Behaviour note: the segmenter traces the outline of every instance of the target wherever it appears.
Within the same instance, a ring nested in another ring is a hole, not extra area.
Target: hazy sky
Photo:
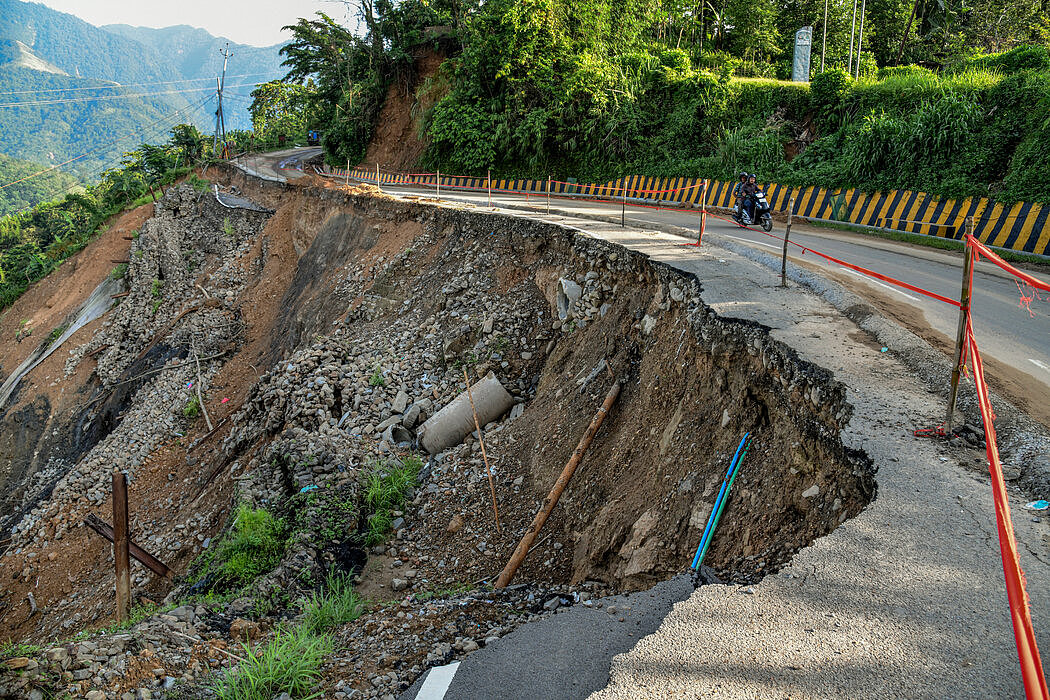
[[[238,43],[260,46],[266,46],[290,40],[289,32],[281,32],[281,27],[295,22],[300,17],[312,17],[319,9],[343,24],[351,25],[343,3],[337,0],[174,0],[54,0],[34,0],[54,9],[74,15],[93,25],[124,24],[157,28],[182,24],[203,28],[215,36],[224,36]]]

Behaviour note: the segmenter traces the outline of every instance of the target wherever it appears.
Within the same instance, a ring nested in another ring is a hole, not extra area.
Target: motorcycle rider
[[[737,183],[733,190],[734,204],[734,209],[739,215],[743,199],[742,188],[747,183],[748,177],[748,172],[741,172]]]
[[[759,190],[756,174],[753,173],[747,176],[747,181],[741,186],[741,193],[743,197],[742,211],[746,216],[745,222],[750,225],[753,221],[756,202],[755,195]]]

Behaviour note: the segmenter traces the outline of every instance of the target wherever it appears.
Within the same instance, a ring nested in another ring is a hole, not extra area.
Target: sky
[[[156,0],[35,0],[55,10],[72,14],[93,25],[118,24],[156,28],[184,24],[205,29],[213,35],[226,37],[236,43],[258,46],[267,46],[288,41],[291,33],[280,31],[281,26],[293,24],[301,17],[312,18],[317,11],[323,11],[341,24],[353,25],[341,0],[176,0]]]

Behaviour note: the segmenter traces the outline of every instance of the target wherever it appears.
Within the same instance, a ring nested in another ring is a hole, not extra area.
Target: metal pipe
[[[561,495],[579,464],[620,391],[620,382],[616,381],[608,392],[602,405],[598,410],[542,506],[529,529],[522,538],[494,585],[495,588],[505,588],[510,582],[528,553],[540,530],[557,504]]]

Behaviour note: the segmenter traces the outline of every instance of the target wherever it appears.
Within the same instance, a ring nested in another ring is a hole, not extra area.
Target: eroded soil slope
[[[349,573],[372,600],[415,601],[411,626],[399,605],[379,605],[337,634],[342,643],[324,669],[330,692],[397,693],[429,666],[468,652],[538,613],[549,600],[580,601],[606,591],[642,589],[685,568],[698,542],[731,454],[745,431],[755,438],[707,561],[721,576],[749,581],[777,568],[797,550],[860,511],[875,494],[870,462],[843,447],[837,434],[851,413],[842,388],[827,372],[800,360],[759,326],[718,317],[699,300],[700,283],[621,248],[556,225],[351,191],[255,184],[238,175],[214,171],[209,174],[277,212],[272,214],[225,209],[210,196],[185,187],[171,190],[130,250],[129,293],[67,356],[64,379],[82,398],[62,430],[88,436],[77,459],[41,462],[36,480],[53,486],[27,495],[0,569],[0,626],[8,636],[51,642],[107,622],[112,608],[109,545],[80,524],[90,512],[109,520],[109,473],[115,465],[131,476],[132,537],[184,576],[173,584],[136,567],[135,594],[181,607],[139,623],[124,641],[66,645],[42,663],[88,670],[65,680],[74,695],[97,687],[113,694],[165,684],[165,678],[199,679],[231,659],[208,649],[230,644],[230,627],[264,638],[278,617],[294,616],[331,571]],[[488,371],[512,394],[514,406],[483,429],[503,527],[495,529],[488,481],[476,435],[436,455],[426,454],[415,440],[420,425]],[[236,503],[267,510],[287,526],[277,563],[245,585],[234,585],[194,559],[231,527]],[[517,578],[526,587],[503,593],[475,593],[500,571],[614,380],[624,389]],[[414,459],[424,466],[377,539],[373,483]]]

